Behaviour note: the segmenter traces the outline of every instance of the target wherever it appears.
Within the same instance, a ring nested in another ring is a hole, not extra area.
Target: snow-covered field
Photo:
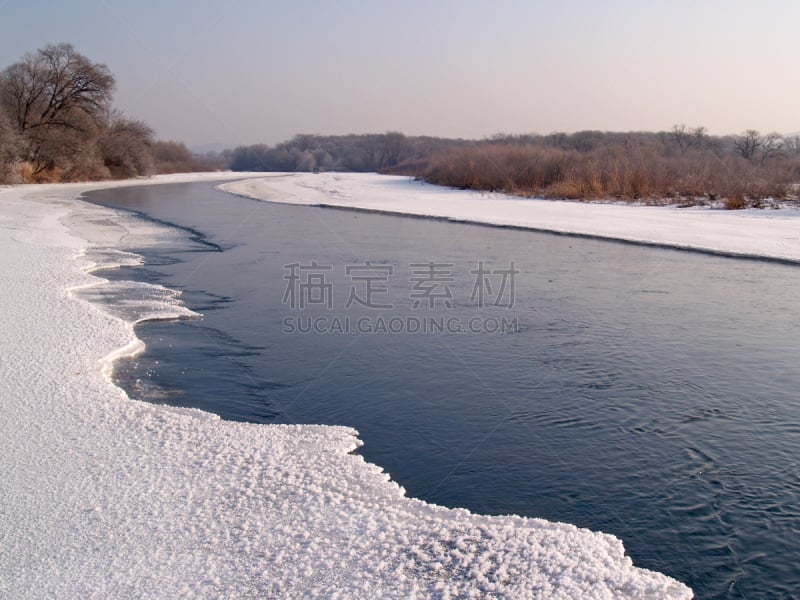
[[[730,211],[702,208],[654,207],[517,198],[499,194],[460,191],[429,185],[404,177],[369,174],[329,174],[284,174],[239,181],[222,185],[220,189],[248,197],[285,203],[333,206],[443,218],[462,221],[593,236],[734,255],[763,257],[800,262],[800,209]]]
[[[217,598],[313,597],[370,598],[456,597],[691,598],[689,588],[660,574],[634,568],[617,538],[563,524],[516,517],[487,517],[428,505],[407,497],[380,469],[349,452],[359,445],[356,431],[345,427],[256,425],[221,421],[208,413],[157,406],[132,400],[108,379],[112,358],[140,350],[131,319],[108,313],[81,298],[106,283],[88,272],[94,267],[136,262],[137,256],[115,250],[129,237],[158,240],[158,227],[75,199],[84,190],[121,184],[23,186],[0,189],[0,508],[0,598],[212,597]],[[400,211],[404,191],[422,190],[408,198],[409,206],[434,212],[460,206],[478,206],[505,219],[515,199],[495,207],[487,198],[369,176],[307,176],[274,180],[236,184],[238,190],[296,202],[337,203]],[[157,317],[188,315],[175,293],[150,288],[136,314]],[[799,229],[775,218],[788,257],[800,254],[785,238]],[[154,178],[137,184],[222,178],[215,174]],[[735,227],[742,235],[757,218],[744,215]],[[634,220],[638,209],[623,209]]]

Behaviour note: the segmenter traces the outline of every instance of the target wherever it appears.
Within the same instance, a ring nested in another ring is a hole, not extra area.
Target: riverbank
[[[110,363],[116,356],[141,350],[130,323],[77,298],[70,289],[104,284],[90,270],[138,260],[136,256],[114,251],[121,239],[135,234],[141,240],[156,234],[113,211],[81,202],[76,197],[85,190],[122,185],[222,179],[219,173],[155,178],[149,181],[13,187],[0,189],[0,328],[0,382],[3,485],[0,489],[0,595],[14,598],[116,596],[287,597],[301,596],[392,597],[437,596],[690,598],[690,589],[662,575],[634,568],[617,538],[567,525],[517,517],[488,517],[433,506],[408,498],[382,471],[351,452],[359,445],[356,431],[344,427],[255,425],[222,421],[209,413],[158,406],[131,400],[108,379]],[[184,315],[186,310],[174,295],[166,294],[153,313],[161,317]]]
[[[703,207],[682,208],[586,203],[513,197],[501,194],[454,190],[415,181],[407,177],[344,173],[300,174],[269,175],[220,185],[221,190],[256,199],[294,204],[326,206],[420,216],[626,241],[636,243],[693,250],[725,255],[800,262],[800,209],[728,211]]]

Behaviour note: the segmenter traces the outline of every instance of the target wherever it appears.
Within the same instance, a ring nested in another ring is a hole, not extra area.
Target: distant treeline
[[[632,201],[684,203],[723,202],[729,209],[763,205],[764,200],[794,198],[794,185],[800,181],[800,137],[786,137],[749,130],[738,136],[710,136],[703,127],[689,128],[681,124],[665,132],[634,132],[626,133],[590,131],[544,135],[499,135],[480,141],[405,136],[401,133],[335,136],[299,135],[274,147],[259,145],[236,148],[231,155],[230,168],[236,171],[334,171],[379,172],[409,175],[437,184],[464,189],[498,191],[529,196],[579,200],[618,199]]]
[[[272,147],[264,145],[241,146],[233,150],[229,167],[235,171],[309,171],[380,172],[429,157],[437,153],[468,142],[432,137],[410,137],[398,132],[389,132],[382,134],[373,134],[329,136],[302,134]]]
[[[522,195],[581,200],[620,199],[629,201],[686,203],[721,202],[729,208],[764,205],[765,199],[795,199],[800,176],[800,136],[786,137],[749,130],[740,135],[712,136],[702,127],[674,126],[670,131],[621,133],[594,131],[540,135],[500,135],[477,141],[406,135],[398,132],[340,136],[300,135],[274,146],[254,145],[202,156],[193,155],[182,142],[156,140],[151,127],[114,109],[111,102],[116,80],[105,65],[93,63],[67,43],[43,47],[0,72],[0,183],[85,180],[129,177],[169,172],[227,169],[238,171],[340,171],[406,174],[436,184],[467,189],[498,191]]]
[[[106,65],[91,62],[68,43],[48,46],[26,55],[18,62],[0,71],[0,183],[77,181],[113,178],[124,178],[163,172],[207,170],[220,165],[202,163],[180,142],[155,140],[153,131],[145,122],[127,117],[113,108],[111,101],[116,81]]]

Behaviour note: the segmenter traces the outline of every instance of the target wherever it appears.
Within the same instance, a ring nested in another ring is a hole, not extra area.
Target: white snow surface
[[[775,259],[800,262],[800,209],[726,211],[721,209],[640,206],[605,203],[587,203],[514,197],[501,194],[454,190],[412,180],[408,177],[367,174],[326,173],[322,174],[280,174],[223,184],[219,189],[251,198],[291,204],[319,205],[442,218],[451,220],[583,235],[730,255]]]
[[[98,266],[135,263],[139,257],[115,249],[129,236],[158,238],[158,227],[75,199],[84,190],[121,184],[104,184],[23,186],[0,189],[0,541],[0,598],[302,598],[449,598],[691,598],[688,587],[663,575],[634,567],[617,538],[564,524],[514,516],[491,517],[433,506],[408,497],[382,470],[351,453],[360,443],[355,430],[346,427],[261,425],[227,422],[202,411],[163,407],[130,399],[109,378],[111,360],[142,349],[132,329],[136,319],[191,315],[172,292],[146,295],[143,307],[113,315],[81,294],[106,283],[89,272]],[[155,178],[138,184],[222,178],[215,174]],[[381,186],[381,179],[356,177],[329,180]],[[404,184],[390,179],[387,187],[394,195]]]

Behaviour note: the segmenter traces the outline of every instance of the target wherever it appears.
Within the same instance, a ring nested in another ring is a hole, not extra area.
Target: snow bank
[[[614,239],[724,254],[800,262],[800,211],[794,209],[729,211],[700,208],[656,207],[555,201],[512,197],[507,195],[454,190],[426,184],[403,177],[368,174],[288,174],[251,179],[220,185],[222,190],[252,198],[292,204],[321,205],[442,218],[454,220]]]
[[[397,598],[433,597],[690,598],[690,589],[662,575],[633,567],[619,539],[568,525],[518,517],[488,517],[432,506],[410,498],[377,467],[350,453],[359,443],[354,430],[342,427],[257,425],[225,422],[203,411],[167,408],[131,400],[107,378],[109,358],[141,348],[132,331],[137,311],[110,314],[76,295],[104,284],[88,272],[96,266],[137,261],[137,256],[114,251],[113,244],[136,232],[133,221],[113,211],[76,201],[74,196],[91,186],[64,185],[0,189],[0,472],[0,598],[213,597],[288,597]],[[184,311],[173,294],[146,297],[147,314],[178,314]]]

